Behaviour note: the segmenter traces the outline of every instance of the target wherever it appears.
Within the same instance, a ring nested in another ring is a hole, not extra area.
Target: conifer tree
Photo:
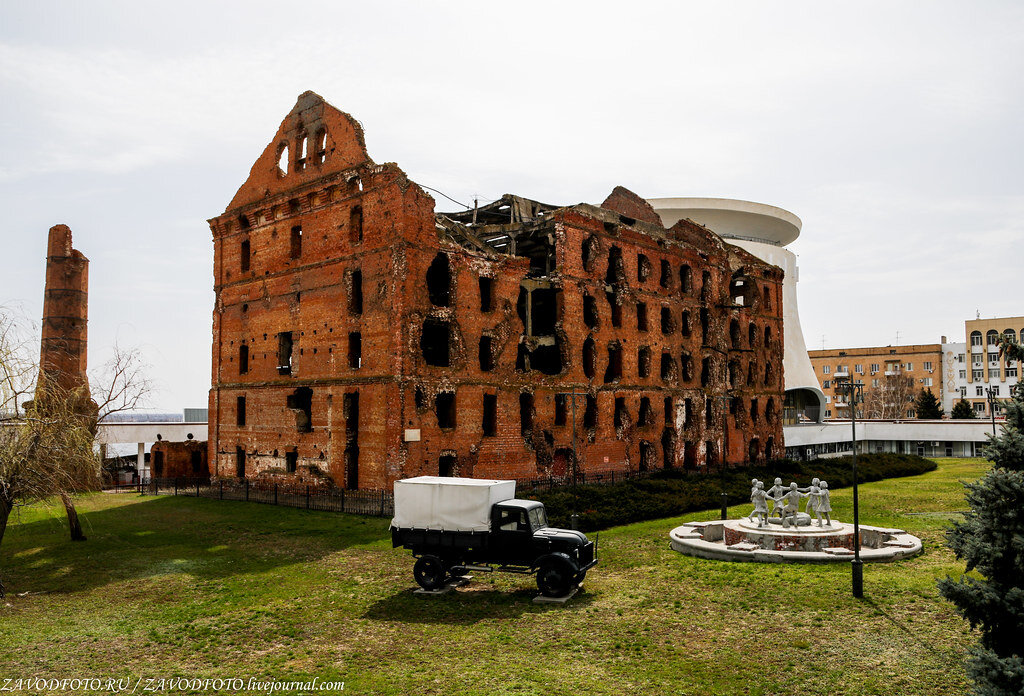
[[[917,419],[941,419],[944,410],[941,408],[937,399],[930,389],[922,388],[916,400],[915,407]]]
[[[977,416],[970,404],[966,399],[961,398],[954,406],[951,412],[951,419],[976,419]]]
[[[1024,692],[1024,587],[1024,392],[1017,390],[1007,407],[1007,420],[1001,435],[989,438],[988,456],[994,463],[992,470],[976,483],[966,485],[969,510],[962,522],[955,523],[946,537],[957,558],[965,560],[967,570],[977,572],[981,577],[947,578],[939,582],[939,593],[955,604],[959,613],[981,632],[981,645],[973,649],[967,664],[967,673],[974,683],[975,693],[987,696],[1018,696]],[[1009,349],[1004,343],[1003,353],[1019,361],[1024,355],[1018,344]]]

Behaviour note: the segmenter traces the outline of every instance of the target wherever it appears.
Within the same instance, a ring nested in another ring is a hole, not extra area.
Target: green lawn
[[[963,570],[943,544],[943,528],[964,506],[961,480],[976,480],[989,465],[985,461],[942,459],[936,472],[861,487],[862,522],[904,528],[924,539],[924,555],[901,563],[865,565],[865,600],[850,597],[850,566],[786,566],[715,562],[682,556],[669,548],[667,531],[685,520],[715,518],[714,511],[621,527],[600,533],[600,565],[588,575],[585,591],[564,607],[535,607],[533,578],[483,573],[459,592],[428,599],[414,596],[410,553],[391,549],[386,520],[214,500],[110,494],[87,495],[79,504],[89,541],[71,543],[56,508],[30,508],[13,520],[0,549],[0,570],[9,595],[0,605],[0,677],[221,677],[344,680],[346,693],[361,694],[887,694],[963,694],[967,688],[960,663],[976,637],[935,590],[936,579]],[[850,490],[833,492],[834,516],[850,521]],[[748,512],[746,505],[731,509],[734,517]]]

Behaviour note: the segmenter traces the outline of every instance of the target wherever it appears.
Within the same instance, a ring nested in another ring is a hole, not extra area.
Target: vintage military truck
[[[395,514],[391,527],[393,546],[409,549],[417,559],[413,572],[418,585],[428,590],[439,589],[451,579],[470,571],[501,571],[536,575],[537,586],[544,596],[564,597],[583,581],[587,571],[597,564],[595,544],[581,532],[548,527],[545,507],[541,502],[515,499],[515,481],[422,476],[395,482]]]

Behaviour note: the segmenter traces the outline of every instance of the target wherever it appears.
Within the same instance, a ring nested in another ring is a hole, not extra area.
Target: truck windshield
[[[532,530],[536,531],[548,525],[545,508],[539,506],[529,510],[529,517]]]

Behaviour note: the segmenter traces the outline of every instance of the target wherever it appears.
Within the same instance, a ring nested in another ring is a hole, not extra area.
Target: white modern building
[[[798,269],[795,254],[784,247],[798,238],[803,224],[796,215],[775,206],[740,200],[712,198],[656,198],[647,200],[660,215],[665,226],[669,227],[682,219],[689,219],[707,227],[731,243],[784,270],[783,299],[784,348],[783,354],[785,389],[784,424],[818,423],[823,419],[825,400],[809,359],[799,319],[797,300]]]

